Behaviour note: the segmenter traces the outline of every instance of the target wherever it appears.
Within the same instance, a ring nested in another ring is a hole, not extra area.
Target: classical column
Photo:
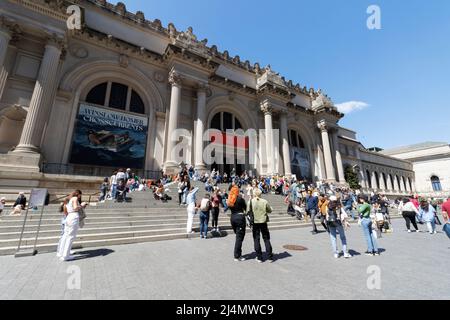
[[[274,162],[274,154],[273,150],[274,150],[273,146],[274,142],[273,135],[273,119],[272,121],[273,108],[270,102],[265,102],[261,105],[261,109],[264,114],[265,122],[266,145],[267,161],[267,174],[273,174],[274,168],[273,164]]]
[[[375,172],[376,171],[372,172],[371,180],[372,188],[373,190],[377,190],[378,189],[378,185],[379,181],[378,182],[376,176]]]
[[[5,65],[4,66],[7,51],[9,43],[12,37],[10,28],[4,19],[0,20],[0,99],[1,99],[6,83],[7,78],[8,74]]]
[[[171,154],[175,147],[175,142],[172,138],[172,134],[175,132],[178,127],[178,116],[180,108],[181,103],[181,99],[182,83],[181,78],[176,71],[172,70],[169,77],[169,82],[172,86],[171,91],[171,98],[169,114],[169,120],[167,136],[166,147],[167,152],[166,155],[166,160],[165,169],[174,169],[180,164],[176,163],[175,154]]]
[[[393,187],[392,186],[392,184],[391,175],[389,174],[387,174],[387,183],[386,190],[389,191],[394,191],[390,189]]]
[[[322,141],[324,153],[326,171],[327,179],[328,181],[335,182],[336,180],[335,170],[334,169],[332,157],[330,142],[327,125],[325,121],[320,121],[319,123],[318,121],[318,126],[321,131],[322,137]]]
[[[53,104],[52,100],[56,82],[58,68],[62,50],[62,40],[54,35],[49,40],[45,48],[45,52],[41,64],[37,80],[35,85],[26,119],[22,133],[19,145],[15,148],[14,152],[19,153],[39,153],[43,132],[49,117],[50,109]]]
[[[339,180],[340,183],[346,183],[345,177],[345,173],[342,158],[341,153],[339,147],[337,132],[334,134],[333,135],[333,140],[336,157],[336,162]]]
[[[290,152],[288,136],[287,116],[287,112],[282,112],[280,115],[280,126],[282,142],[282,152],[283,156],[284,172],[286,176],[288,176],[292,175],[292,171],[290,157]]]
[[[203,137],[205,129],[206,123],[206,95],[207,85],[201,84],[197,91],[197,121],[196,125],[195,148],[195,168],[201,171],[207,170],[203,158]]]

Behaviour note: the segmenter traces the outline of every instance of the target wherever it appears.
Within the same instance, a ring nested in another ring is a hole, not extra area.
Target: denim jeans
[[[207,236],[209,220],[210,216],[209,210],[208,212],[201,211],[200,216],[200,235],[205,237]]]
[[[112,184],[111,189],[111,195],[112,199],[116,199],[117,189],[117,184]]]
[[[348,253],[347,248],[347,244],[346,237],[344,229],[342,225],[337,226],[337,227],[329,225],[328,229],[329,231],[332,248],[334,254],[339,254],[339,252],[337,246],[337,242],[336,237],[337,239],[337,234],[338,232],[341,240],[342,246],[342,247],[344,254]]]
[[[378,252],[378,247],[377,242],[372,233],[372,220],[369,218],[363,218],[361,223],[364,235],[366,239],[368,247],[368,252]]]
[[[433,221],[427,222],[426,222],[429,233],[432,233],[436,231],[436,222],[434,219]]]

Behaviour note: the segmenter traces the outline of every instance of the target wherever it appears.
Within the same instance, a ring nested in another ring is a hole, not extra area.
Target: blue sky
[[[273,69],[285,77],[308,87],[321,88],[338,104],[353,101],[367,103],[368,107],[348,113],[341,122],[343,126],[357,131],[359,140],[367,147],[376,146],[386,148],[428,141],[450,141],[449,123],[450,114],[450,0],[317,0],[313,1],[299,0],[244,0],[193,0],[189,1],[175,0],[125,0],[128,10],[134,12],[138,10],[145,12],[147,19],[160,19],[165,27],[170,22],[174,23],[178,30],[185,30],[191,25],[199,39],[208,38],[209,45],[216,44],[221,51],[228,50],[231,56],[238,55],[244,60],[259,62],[263,66],[270,64]],[[381,9],[382,30],[369,30],[366,26],[368,5],[377,4]]]

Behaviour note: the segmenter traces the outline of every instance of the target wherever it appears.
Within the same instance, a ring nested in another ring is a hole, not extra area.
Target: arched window
[[[215,115],[211,121],[210,129],[216,129],[220,131],[225,132],[228,130],[234,130],[243,129],[243,128],[240,121],[232,114],[228,112],[220,112]]]
[[[372,182],[371,175],[369,170],[366,170],[366,175],[368,183],[369,188],[372,189]]]
[[[431,179],[431,180],[433,191],[437,192],[442,191],[442,187],[441,185],[440,178],[436,176],[432,176]]]
[[[115,82],[106,82],[98,85],[91,89],[87,95],[85,102],[106,107],[141,114],[145,114],[145,105],[142,99],[134,89],[126,85]]]

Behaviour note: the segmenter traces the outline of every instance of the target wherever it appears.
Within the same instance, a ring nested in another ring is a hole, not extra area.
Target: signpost
[[[32,189],[31,192],[29,202],[24,219],[23,225],[19,242],[15,257],[20,257],[33,256],[37,254],[38,252],[36,248],[42,220],[43,215],[44,207],[48,205],[49,200],[48,189]],[[41,209],[39,221],[34,242],[33,249],[23,250],[21,251],[22,242],[25,229],[28,217],[30,207],[34,212],[34,209],[41,207]]]

